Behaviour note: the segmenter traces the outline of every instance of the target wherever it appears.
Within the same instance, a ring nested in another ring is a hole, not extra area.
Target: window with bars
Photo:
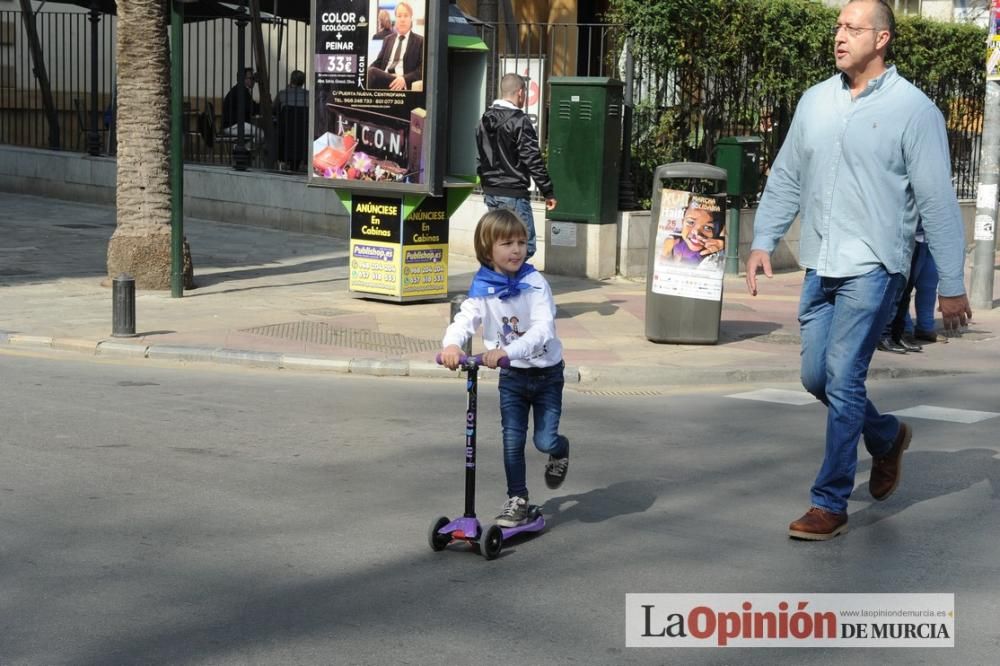
[[[922,0],[890,0],[890,2],[893,6],[894,12],[898,15],[920,15],[922,7]]]
[[[989,24],[990,7],[991,3],[990,0],[954,0],[953,14],[954,20],[958,22],[973,23],[987,28]]]

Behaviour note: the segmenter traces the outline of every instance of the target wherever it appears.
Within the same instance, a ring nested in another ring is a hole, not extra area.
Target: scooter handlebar
[[[481,354],[470,356],[466,356],[464,355],[460,357],[460,365],[465,366],[474,364],[477,367],[483,365],[482,359],[483,355]],[[510,365],[510,359],[507,357],[502,357],[498,363],[498,367],[503,368],[508,368]],[[443,359],[440,351],[436,356],[436,364],[443,365]]]

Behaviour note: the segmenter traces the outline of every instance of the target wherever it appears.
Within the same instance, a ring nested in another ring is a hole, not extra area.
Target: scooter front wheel
[[[435,520],[430,528],[428,538],[431,549],[436,552],[443,550],[451,540],[450,534],[442,534],[438,531],[451,521],[446,517],[442,516]]]
[[[487,560],[492,560],[499,556],[502,549],[503,541],[502,531],[498,525],[491,525],[480,538],[480,551]]]

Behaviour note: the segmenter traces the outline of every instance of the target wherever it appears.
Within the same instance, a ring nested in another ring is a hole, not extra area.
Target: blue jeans
[[[529,410],[533,411],[534,421],[533,441],[535,446],[540,452],[561,458],[568,455],[569,440],[558,433],[564,383],[564,362],[547,368],[507,368],[500,371],[499,385],[501,420],[503,436],[504,462],[508,497],[519,496],[527,498],[525,451]]]
[[[935,329],[935,308],[937,301],[937,289],[939,277],[934,260],[930,253],[928,243],[916,243],[915,252],[919,255],[914,269],[916,276],[914,280],[915,290],[915,296],[916,328],[932,333]]]
[[[867,398],[865,382],[869,365],[885,325],[894,314],[897,293],[905,281],[902,275],[888,273],[882,266],[864,275],[845,278],[819,277],[814,270],[807,270],[800,299],[799,318],[802,344],[801,359],[801,378],[804,387],[827,407],[826,444],[824,460],[811,491],[812,505],[831,512],[844,513],[854,486],[859,438],[863,435],[866,448],[872,456],[884,455],[891,447],[900,427],[898,420],[893,416],[880,414]]]
[[[504,196],[484,195],[484,202],[490,211],[501,208],[510,210],[516,213],[522,220],[527,228],[528,233],[527,246],[527,257],[529,258],[535,254],[536,250],[536,235],[531,205],[529,198],[519,198]]]
[[[929,332],[934,331],[934,315],[937,296],[938,274],[926,242],[917,242],[914,247],[909,278],[900,294],[896,317],[891,322],[886,333],[897,339],[905,332],[913,333],[914,325],[910,312],[911,292],[916,289],[914,300],[916,308],[917,323],[916,328]]]

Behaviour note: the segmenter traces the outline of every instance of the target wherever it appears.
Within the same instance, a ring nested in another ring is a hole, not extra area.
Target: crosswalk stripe
[[[925,405],[919,405],[887,413],[900,417],[915,418],[969,424],[977,423],[1000,416],[1000,413]],[[725,396],[729,398],[764,402],[795,406],[802,406],[819,402],[812,395],[804,391],[799,391],[780,389],[761,389],[752,391],[738,393]]]
[[[804,391],[798,391],[779,389],[760,389],[752,391],[728,395],[727,397],[736,399],[751,400],[798,406],[819,402],[812,395]]]
[[[920,405],[888,413],[898,417],[907,417],[970,424],[1000,416],[1000,413],[941,407],[926,405]]]

